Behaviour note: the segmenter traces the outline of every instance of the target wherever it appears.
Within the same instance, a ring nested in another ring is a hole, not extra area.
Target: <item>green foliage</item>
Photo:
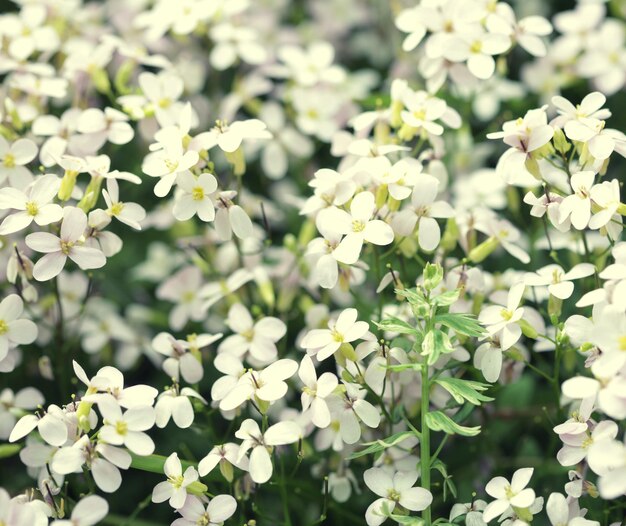
[[[454,421],[441,411],[433,411],[435,412],[430,412],[425,416],[428,427],[434,431],[442,431],[448,434],[456,434],[464,436],[477,436],[480,432],[480,426],[470,427],[462,426]]]
[[[401,443],[411,437],[417,436],[415,432],[411,431],[407,431],[403,432],[397,433],[385,439],[377,440],[372,442],[364,443],[367,447],[360,451],[351,454],[348,458],[349,460],[358,458],[370,454],[377,453],[391,447]]]
[[[460,405],[466,401],[477,406],[484,402],[495,400],[481,393],[489,388],[489,384],[473,381],[448,377],[439,377],[434,381],[448,391]]]

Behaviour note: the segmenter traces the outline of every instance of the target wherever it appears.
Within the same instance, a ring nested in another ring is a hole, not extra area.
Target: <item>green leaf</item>
[[[435,305],[443,307],[448,306],[456,302],[459,298],[460,290],[456,288],[455,290],[451,290],[443,293],[433,298],[433,302]]]
[[[424,308],[429,309],[430,307],[428,301],[425,297],[422,292],[417,289],[395,289],[396,295],[403,297],[412,305],[415,305]]]
[[[366,455],[376,453],[398,444],[415,435],[412,431],[403,431],[395,434],[387,438],[368,443],[364,443],[367,447],[361,451],[355,452],[348,457],[349,460],[355,459]]]
[[[429,356],[427,361],[429,365],[434,364],[442,353],[444,354],[454,352],[454,348],[451,343],[448,336],[445,333],[438,329],[433,329],[427,333],[422,344],[422,355]]]
[[[449,392],[460,405],[466,401],[467,401],[475,405],[481,405],[481,402],[486,402],[491,401],[494,399],[483,394],[479,391],[484,391],[490,387],[490,385],[479,382],[455,378],[445,377],[441,377],[434,380],[437,383]]]
[[[130,452],[131,458],[131,466],[132,468],[154,473],[163,474],[164,472],[164,465],[167,457],[160,455],[154,454],[146,456],[140,456]],[[197,468],[197,463],[184,460],[181,459],[181,462],[183,471],[190,466]]]
[[[390,317],[385,319],[380,322],[374,322],[379,329],[386,331],[399,333],[404,334],[408,334],[419,335],[420,331],[412,326],[408,323],[398,318],[394,317]]]
[[[390,514],[389,517],[394,520],[398,523],[402,525],[411,526],[422,526],[426,523],[422,518],[418,517],[414,517],[395,514]]]
[[[11,457],[15,455],[22,449],[23,445],[21,444],[2,444],[0,447],[0,458],[7,458]]]
[[[390,371],[397,372],[407,370],[412,370],[421,371],[424,365],[420,363],[410,363],[408,364],[397,364],[382,366],[382,368]]]
[[[435,316],[434,321],[436,323],[440,323],[458,333],[473,337],[478,337],[484,335],[484,329],[473,315],[460,313],[447,313],[445,314],[440,314]]]
[[[480,432],[480,426],[470,427],[462,426],[455,422],[450,417],[439,411],[434,411],[427,414],[425,418],[427,426],[434,431],[442,431],[448,434],[456,434],[464,436],[477,436]]]

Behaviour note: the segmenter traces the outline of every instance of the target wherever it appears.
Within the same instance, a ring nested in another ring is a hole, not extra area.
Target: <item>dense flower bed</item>
[[[619,526],[626,514],[626,243],[620,242],[626,206],[621,200],[626,151],[626,6],[620,1],[581,0],[567,7],[564,2],[473,0],[108,0],[18,0],[0,16],[0,223],[2,274],[0,324],[0,526],[193,525],[486,525]]]

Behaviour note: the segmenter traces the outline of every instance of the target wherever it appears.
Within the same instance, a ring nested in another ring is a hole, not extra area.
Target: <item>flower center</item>
[[[124,203],[120,202],[116,202],[118,203],[113,204],[110,209],[110,214],[114,216],[118,216],[122,211],[124,207]]]
[[[179,476],[169,476],[168,478],[168,482],[173,485],[176,489],[178,489],[182,487],[184,481],[184,477],[181,475],[177,475]]]
[[[396,490],[392,488],[393,489],[389,489],[387,493],[387,497],[391,500],[398,503],[401,497],[400,493]]]
[[[580,186],[576,191],[576,195],[581,199],[585,199],[589,198],[589,192],[587,188],[583,186]]]
[[[482,49],[482,42],[478,40],[477,40],[473,42],[470,47],[470,52],[475,53],[480,53]]]
[[[241,334],[246,340],[250,342],[253,340],[254,336],[254,331],[253,329],[249,329],[249,330],[242,332]]]
[[[193,188],[191,193],[192,197],[193,200],[198,201],[204,199],[205,194],[203,188],[199,186]]]
[[[117,434],[121,435],[123,436],[127,434],[128,427],[126,422],[124,421],[118,421],[115,426]]]
[[[342,334],[337,331],[338,330],[333,329],[331,332],[331,335],[336,342],[342,343],[344,342],[344,338]]]
[[[501,317],[505,320],[509,321],[512,317],[513,316],[513,312],[507,309],[502,309],[500,312]]]
[[[582,442],[581,446],[583,449],[587,449],[593,442],[593,438],[589,436]]]
[[[30,201],[26,203],[26,211],[29,215],[34,217],[38,214],[38,210],[39,210],[38,206],[35,202],[31,201]]]
[[[552,280],[553,284],[557,284],[561,282],[561,273],[559,270],[555,270],[553,271]]]
[[[423,109],[419,109],[421,110],[416,110],[412,112],[413,117],[418,120],[425,120],[426,115],[426,111]]]
[[[175,171],[179,164],[178,161],[173,161],[169,159],[167,159],[164,161],[166,166],[170,172],[171,173],[173,173]]]
[[[626,335],[621,335],[618,340],[619,344],[619,350],[622,351],[626,351]]]
[[[9,329],[9,327],[6,321],[2,320],[0,320],[0,335],[3,335],[7,333]]]
[[[352,228],[353,232],[360,232],[364,231],[365,227],[365,223],[359,220],[353,220],[352,224]]]
[[[7,153],[4,157],[3,162],[4,166],[8,168],[12,168],[15,167],[15,156],[11,153]]]
[[[69,255],[71,249],[74,245],[74,243],[69,241],[61,241],[61,250],[63,254],[68,255]]]

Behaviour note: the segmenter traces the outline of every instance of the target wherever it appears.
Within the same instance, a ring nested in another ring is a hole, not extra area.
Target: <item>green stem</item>
[[[430,492],[430,467],[431,463],[430,452],[430,431],[425,420],[429,410],[429,396],[430,390],[429,373],[429,369],[426,363],[426,359],[424,359],[424,366],[421,372],[422,385],[421,394],[421,427],[420,450],[421,486]],[[425,522],[425,526],[431,526],[431,511],[430,506],[423,511],[422,517]]]

